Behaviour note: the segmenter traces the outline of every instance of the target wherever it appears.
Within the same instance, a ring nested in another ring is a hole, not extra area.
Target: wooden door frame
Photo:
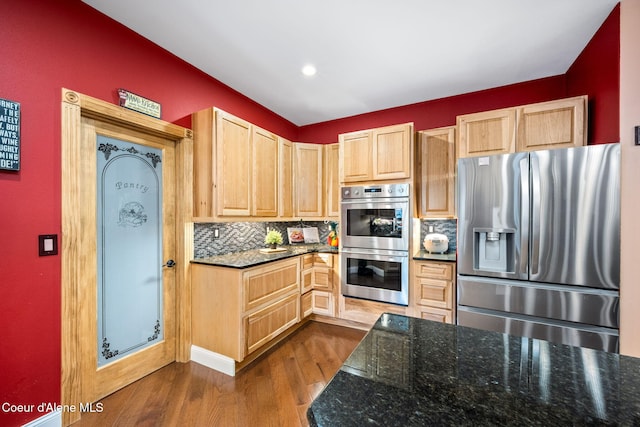
[[[62,226],[61,249],[61,406],[73,409],[62,412],[63,425],[68,425],[80,419],[80,404],[88,404],[82,401],[80,359],[82,355],[79,332],[79,322],[82,309],[79,305],[81,286],[97,269],[86,255],[96,251],[95,243],[83,229],[87,225],[84,219],[95,217],[91,210],[95,208],[95,200],[87,200],[87,195],[82,193],[80,184],[87,181],[94,182],[95,176],[88,176],[82,166],[80,145],[82,134],[81,129],[82,117],[87,117],[175,141],[176,145],[176,277],[176,347],[175,361],[186,362],[190,357],[191,333],[191,288],[189,264],[193,254],[193,224],[192,219],[193,197],[193,134],[191,130],[120,107],[110,103],[63,88],[61,106],[61,163],[62,175],[61,186]]]

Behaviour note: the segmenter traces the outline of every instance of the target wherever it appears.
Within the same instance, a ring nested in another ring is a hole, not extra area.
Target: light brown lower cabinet
[[[301,302],[310,300],[311,307],[310,310],[303,310],[303,317],[313,314],[335,317],[337,313],[336,304],[336,297],[335,293],[339,290],[337,286],[338,280],[336,271],[337,267],[336,255],[329,253],[313,253],[303,255],[303,267],[301,280],[303,284]]]
[[[239,269],[198,264],[191,265],[192,283],[192,341],[193,345],[228,357],[240,362],[251,353],[300,321],[300,257],[295,257],[252,268]]]
[[[455,267],[455,263],[451,262],[421,261],[414,261],[414,285],[413,294],[416,316],[425,319],[448,323],[455,323],[455,280],[456,274]]]
[[[340,296],[340,318],[346,320],[357,322],[369,326],[373,326],[383,312],[405,315],[407,314],[407,307],[399,305],[385,303],[355,298]]]

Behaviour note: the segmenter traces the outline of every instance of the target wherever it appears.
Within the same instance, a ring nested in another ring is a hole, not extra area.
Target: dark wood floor
[[[313,400],[323,389],[364,336],[364,331],[315,322],[309,322],[277,346],[232,377],[217,372],[196,363],[173,363],[105,398],[100,402],[103,406],[102,413],[85,413],[74,426],[261,426],[307,426],[306,411]]]

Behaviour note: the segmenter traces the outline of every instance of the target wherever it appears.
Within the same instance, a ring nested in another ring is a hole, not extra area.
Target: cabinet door
[[[295,143],[295,170],[294,177],[295,181],[294,185],[295,189],[295,217],[318,217],[323,215],[323,145],[317,144]]]
[[[210,108],[192,114],[193,142],[193,169],[194,197],[193,217],[209,218],[214,216],[214,203],[213,198],[214,194],[213,179],[215,155],[214,145],[213,141],[214,137],[214,110]]]
[[[372,133],[367,131],[354,133],[344,134],[339,135],[339,168],[340,182],[346,183],[351,182],[368,181],[372,179],[372,146],[371,141]]]
[[[278,212],[278,163],[279,143],[276,135],[257,127],[253,126],[252,137],[252,157],[254,161],[252,180],[252,207],[251,211],[253,216],[277,216]]]
[[[313,289],[317,289],[321,290],[330,291],[333,289],[332,270],[327,267],[314,267],[313,272],[313,276],[312,281],[313,285]]]
[[[418,169],[417,175],[419,202],[419,216],[429,218],[452,218],[455,214],[454,200],[455,176],[455,126],[436,129],[419,132]]]
[[[516,110],[511,108],[463,115],[457,117],[458,139],[458,156],[461,158],[465,157],[482,156],[511,153],[515,152],[516,147],[515,142],[516,133],[515,129],[516,117]]]
[[[279,190],[279,217],[292,217],[294,212],[293,195],[293,176],[294,152],[293,143],[282,138],[279,139],[279,180],[278,184]]]
[[[215,134],[216,156],[216,180],[215,184],[216,200],[216,211],[219,216],[249,216],[251,212],[251,177],[252,173],[251,124],[243,120],[216,109],[216,125]]]
[[[312,309],[313,313],[332,317],[335,316],[335,308],[334,297],[331,292],[326,291],[312,290]]]
[[[300,309],[300,295],[296,293],[289,296],[248,316],[245,321],[245,330],[247,354],[249,354],[268,342],[291,326],[298,322]]]
[[[517,151],[529,151],[556,148],[565,148],[586,145],[587,101],[587,96],[571,98],[535,104],[524,106],[518,109],[517,125],[518,130]]]
[[[409,178],[411,175],[411,163],[413,144],[413,124],[404,124],[376,129],[372,130],[372,178],[375,180],[385,180]]]
[[[300,315],[301,319],[305,318],[313,313],[312,298],[312,292],[310,291],[301,295],[300,300]]]
[[[339,159],[339,144],[329,144],[325,146],[325,177],[326,199],[326,215],[329,217],[339,217],[340,211]]]

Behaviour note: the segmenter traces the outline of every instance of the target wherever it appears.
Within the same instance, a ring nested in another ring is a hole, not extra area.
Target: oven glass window
[[[347,210],[347,236],[377,237],[396,238],[402,238],[402,231],[403,221],[401,208],[391,209],[362,209],[355,208]]]
[[[376,288],[397,291],[402,291],[401,268],[402,262],[379,261],[348,257],[346,258],[347,266],[347,283],[350,285],[357,285],[365,287]]]

